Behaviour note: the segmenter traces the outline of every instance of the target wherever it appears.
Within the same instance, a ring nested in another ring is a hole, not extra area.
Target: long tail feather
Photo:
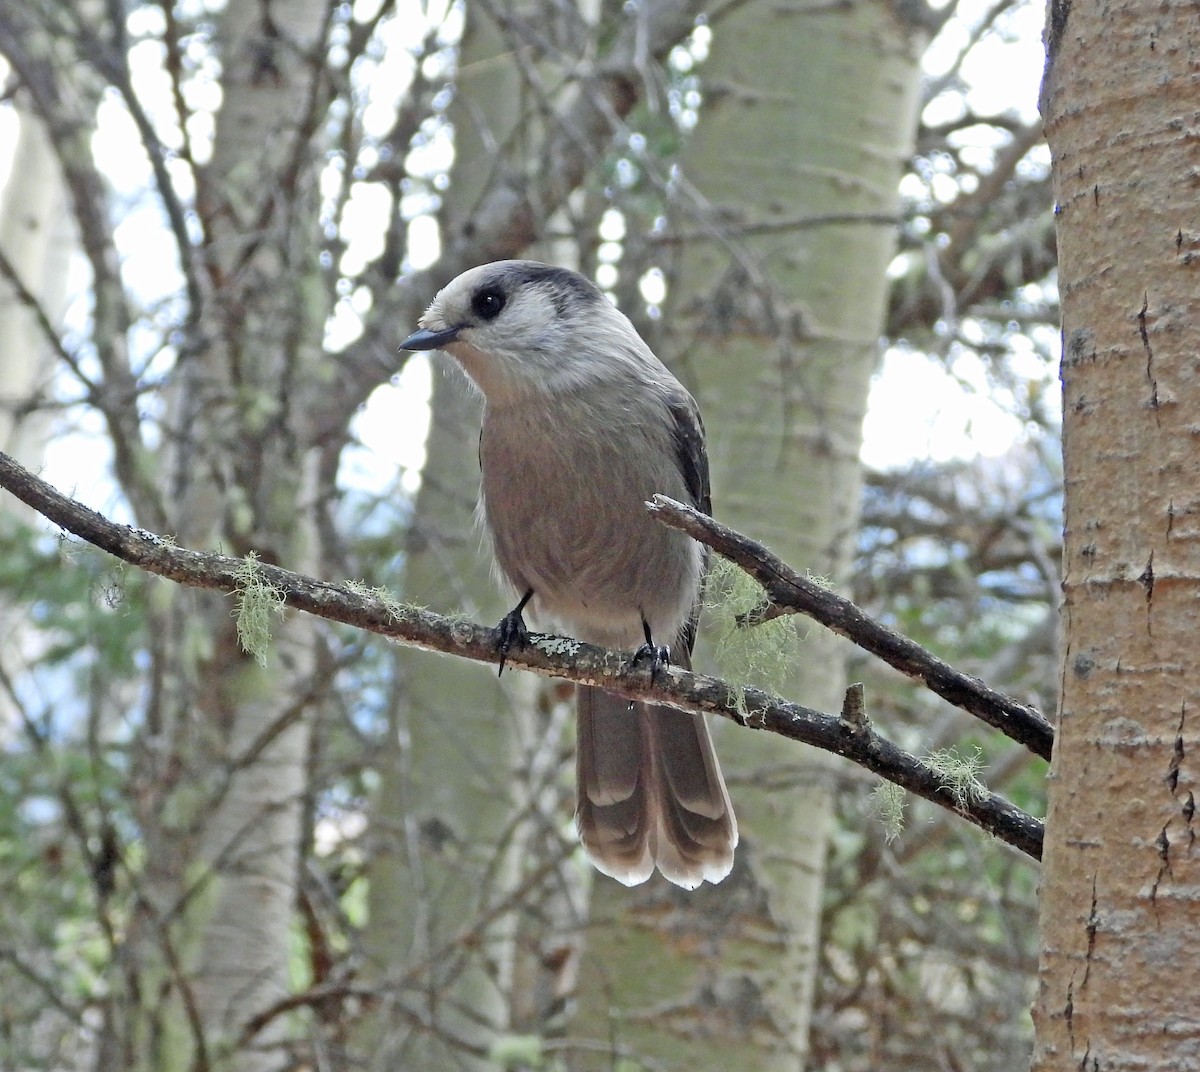
[[[730,872],[738,839],[737,824],[704,718],[657,705],[636,704],[594,687],[580,686],[577,692],[577,825],[587,854],[599,870],[629,886],[648,880],[656,866],[673,883],[692,890],[704,881],[719,882]]]

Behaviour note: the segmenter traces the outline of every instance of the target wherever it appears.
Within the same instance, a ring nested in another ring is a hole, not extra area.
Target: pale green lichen
[[[810,569],[805,569],[805,578],[822,589],[833,591],[834,585],[831,577],[827,575],[820,575],[814,574]]]
[[[907,792],[895,783],[885,781],[878,784],[871,793],[869,804],[872,812],[883,827],[885,840],[889,845],[898,838],[904,827],[904,815],[907,803]]]
[[[255,552],[250,552],[242,562],[236,573],[237,582],[235,614],[238,639],[243,650],[255,658],[260,665],[265,665],[272,633],[272,619],[282,615],[284,608],[283,593],[263,577]]]
[[[707,581],[705,606],[710,635],[714,641],[714,657],[722,677],[778,693],[782,691],[797,654],[798,637],[794,615],[785,615],[755,624],[753,619],[769,605],[763,588],[740,569],[724,559],[716,558]],[[744,709],[744,702],[739,701],[739,710]]]
[[[986,799],[990,792],[978,776],[983,769],[982,750],[976,747],[970,755],[960,754],[956,748],[939,749],[926,755],[925,761],[941,778],[944,784],[951,792],[960,808]]]
[[[363,581],[347,581],[344,586],[349,590],[365,599],[373,599],[379,602],[393,619],[403,617],[406,612],[413,609],[412,605],[399,600],[390,590],[382,586],[369,586]]]

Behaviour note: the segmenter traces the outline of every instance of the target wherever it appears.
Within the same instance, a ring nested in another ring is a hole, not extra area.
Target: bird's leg
[[[633,667],[645,659],[650,661],[651,684],[654,683],[657,673],[663,668],[670,665],[670,649],[666,646],[654,644],[649,624],[643,615],[642,620],[645,643],[634,652],[632,663]]]
[[[523,610],[535,593],[528,588],[515,608],[505,615],[495,629],[499,662],[498,676],[502,674],[507,656],[510,650],[524,648],[528,642],[528,632],[523,616]]]

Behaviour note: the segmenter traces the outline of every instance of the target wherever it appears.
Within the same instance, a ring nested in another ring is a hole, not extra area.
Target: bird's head
[[[513,260],[490,263],[463,272],[439,292],[420,320],[420,329],[400,344],[403,350],[443,349],[454,357],[489,400],[498,402],[535,392],[568,390],[610,370],[610,366],[638,359],[642,351],[648,352],[628,321],[590,280],[576,272],[538,262]]]

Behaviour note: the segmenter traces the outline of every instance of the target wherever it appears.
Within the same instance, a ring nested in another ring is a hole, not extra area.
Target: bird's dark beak
[[[455,339],[461,330],[461,325],[437,331],[433,331],[426,329],[419,330],[411,335],[400,344],[399,350],[423,351],[441,348]]]

